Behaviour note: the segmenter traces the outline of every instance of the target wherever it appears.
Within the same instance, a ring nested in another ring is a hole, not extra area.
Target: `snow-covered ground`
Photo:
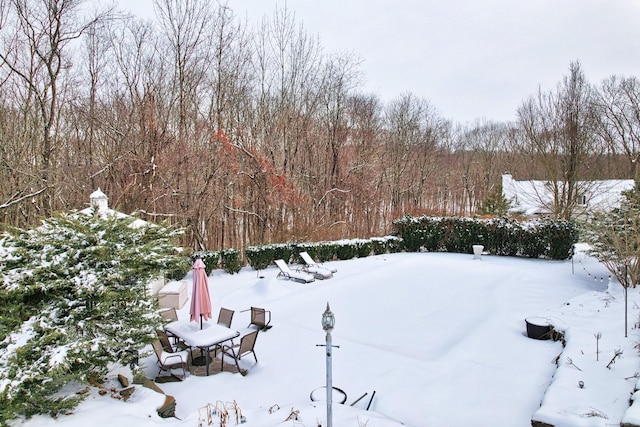
[[[256,350],[259,362],[244,376],[227,372],[206,377],[188,376],[185,381],[159,384],[165,393],[177,399],[176,418],[161,419],[155,411],[164,401],[164,396],[139,386],[127,403],[92,390],[89,398],[72,414],[53,419],[41,416],[19,424],[23,426],[65,426],[108,425],[146,427],[159,425],[192,426],[207,425],[204,406],[236,402],[249,426],[326,426],[326,407],[324,401],[311,402],[310,393],[325,384],[325,349],[321,318],[328,301],[336,319],[333,343],[333,385],[347,392],[346,405],[333,404],[334,426],[396,427],[400,425],[423,426],[528,426],[532,418],[557,426],[610,426],[638,418],[628,407],[640,367],[637,348],[640,295],[636,289],[629,292],[628,338],[624,336],[624,289],[616,282],[609,283],[607,270],[591,257],[579,252],[573,261],[551,261],[488,256],[476,261],[471,254],[401,253],[326,263],[339,271],[330,279],[303,285],[278,278],[275,266],[259,273],[248,268],[233,276],[217,270],[208,278],[215,320],[219,306],[236,310],[232,326],[241,330],[249,324],[249,313],[240,311],[256,305],[271,310],[273,328],[257,337]],[[559,342],[528,339],[525,319],[532,316],[548,319],[565,333],[566,348]],[[155,356],[144,359],[148,376],[155,377],[157,371]],[[188,319],[189,303],[179,310],[180,319]],[[115,375],[127,369],[114,370],[110,384],[115,385]],[[298,420],[284,420],[298,410]],[[227,425],[236,425],[233,416]],[[350,405],[367,392],[357,404]]]

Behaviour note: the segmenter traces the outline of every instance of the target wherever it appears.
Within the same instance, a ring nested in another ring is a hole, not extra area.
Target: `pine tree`
[[[584,238],[592,247],[592,254],[598,258],[625,288],[635,288],[640,281],[640,182],[636,182],[635,187],[631,190],[624,192],[620,206],[608,212],[594,213],[584,225]]]
[[[142,349],[154,339],[156,328],[162,324],[154,298],[146,294],[146,283],[163,271],[175,270],[188,261],[176,247],[175,239],[183,231],[156,225],[134,226],[132,217],[118,218],[72,214],[56,215],[44,221],[41,227],[31,230],[13,230],[4,234],[0,243],[0,302],[3,312],[0,325],[0,425],[19,415],[28,417],[37,413],[57,414],[78,404],[78,397],[61,394],[60,389],[72,381],[85,381],[94,376],[103,377],[111,363],[129,364],[132,354]]]

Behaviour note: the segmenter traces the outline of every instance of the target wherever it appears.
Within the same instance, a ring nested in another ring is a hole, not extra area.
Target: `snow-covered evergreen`
[[[0,302],[3,308],[0,320],[0,408],[0,425],[17,415],[29,416],[38,413],[57,413],[77,405],[78,395],[61,393],[62,388],[70,383],[104,375],[109,364],[116,362],[128,364],[137,352],[154,338],[154,330],[162,324],[154,299],[146,293],[146,282],[164,271],[171,271],[187,260],[176,247],[175,238],[183,231],[156,225],[132,227],[133,217],[122,218],[91,216],[68,213],[46,219],[40,227],[30,230],[13,230],[4,234],[0,243]]]

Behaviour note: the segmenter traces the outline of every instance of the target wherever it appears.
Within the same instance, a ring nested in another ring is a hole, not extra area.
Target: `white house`
[[[551,208],[553,204],[553,193],[550,182],[539,180],[517,181],[509,174],[502,174],[502,195],[510,204],[510,212],[521,212],[528,216],[542,216],[552,213]],[[606,180],[580,181],[576,183],[579,201],[579,207],[578,214],[590,211],[605,211],[617,206],[622,198],[621,193],[634,187],[634,179],[624,180]]]

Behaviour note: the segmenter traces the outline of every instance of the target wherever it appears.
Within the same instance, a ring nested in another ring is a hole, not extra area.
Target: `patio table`
[[[206,362],[206,375],[209,376],[210,349],[226,341],[231,340],[239,336],[240,332],[219,324],[204,322],[201,330],[199,322],[193,322],[182,320],[169,323],[165,326],[165,330],[173,334],[182,340],[187,346],[198,348],[205,352]]]

